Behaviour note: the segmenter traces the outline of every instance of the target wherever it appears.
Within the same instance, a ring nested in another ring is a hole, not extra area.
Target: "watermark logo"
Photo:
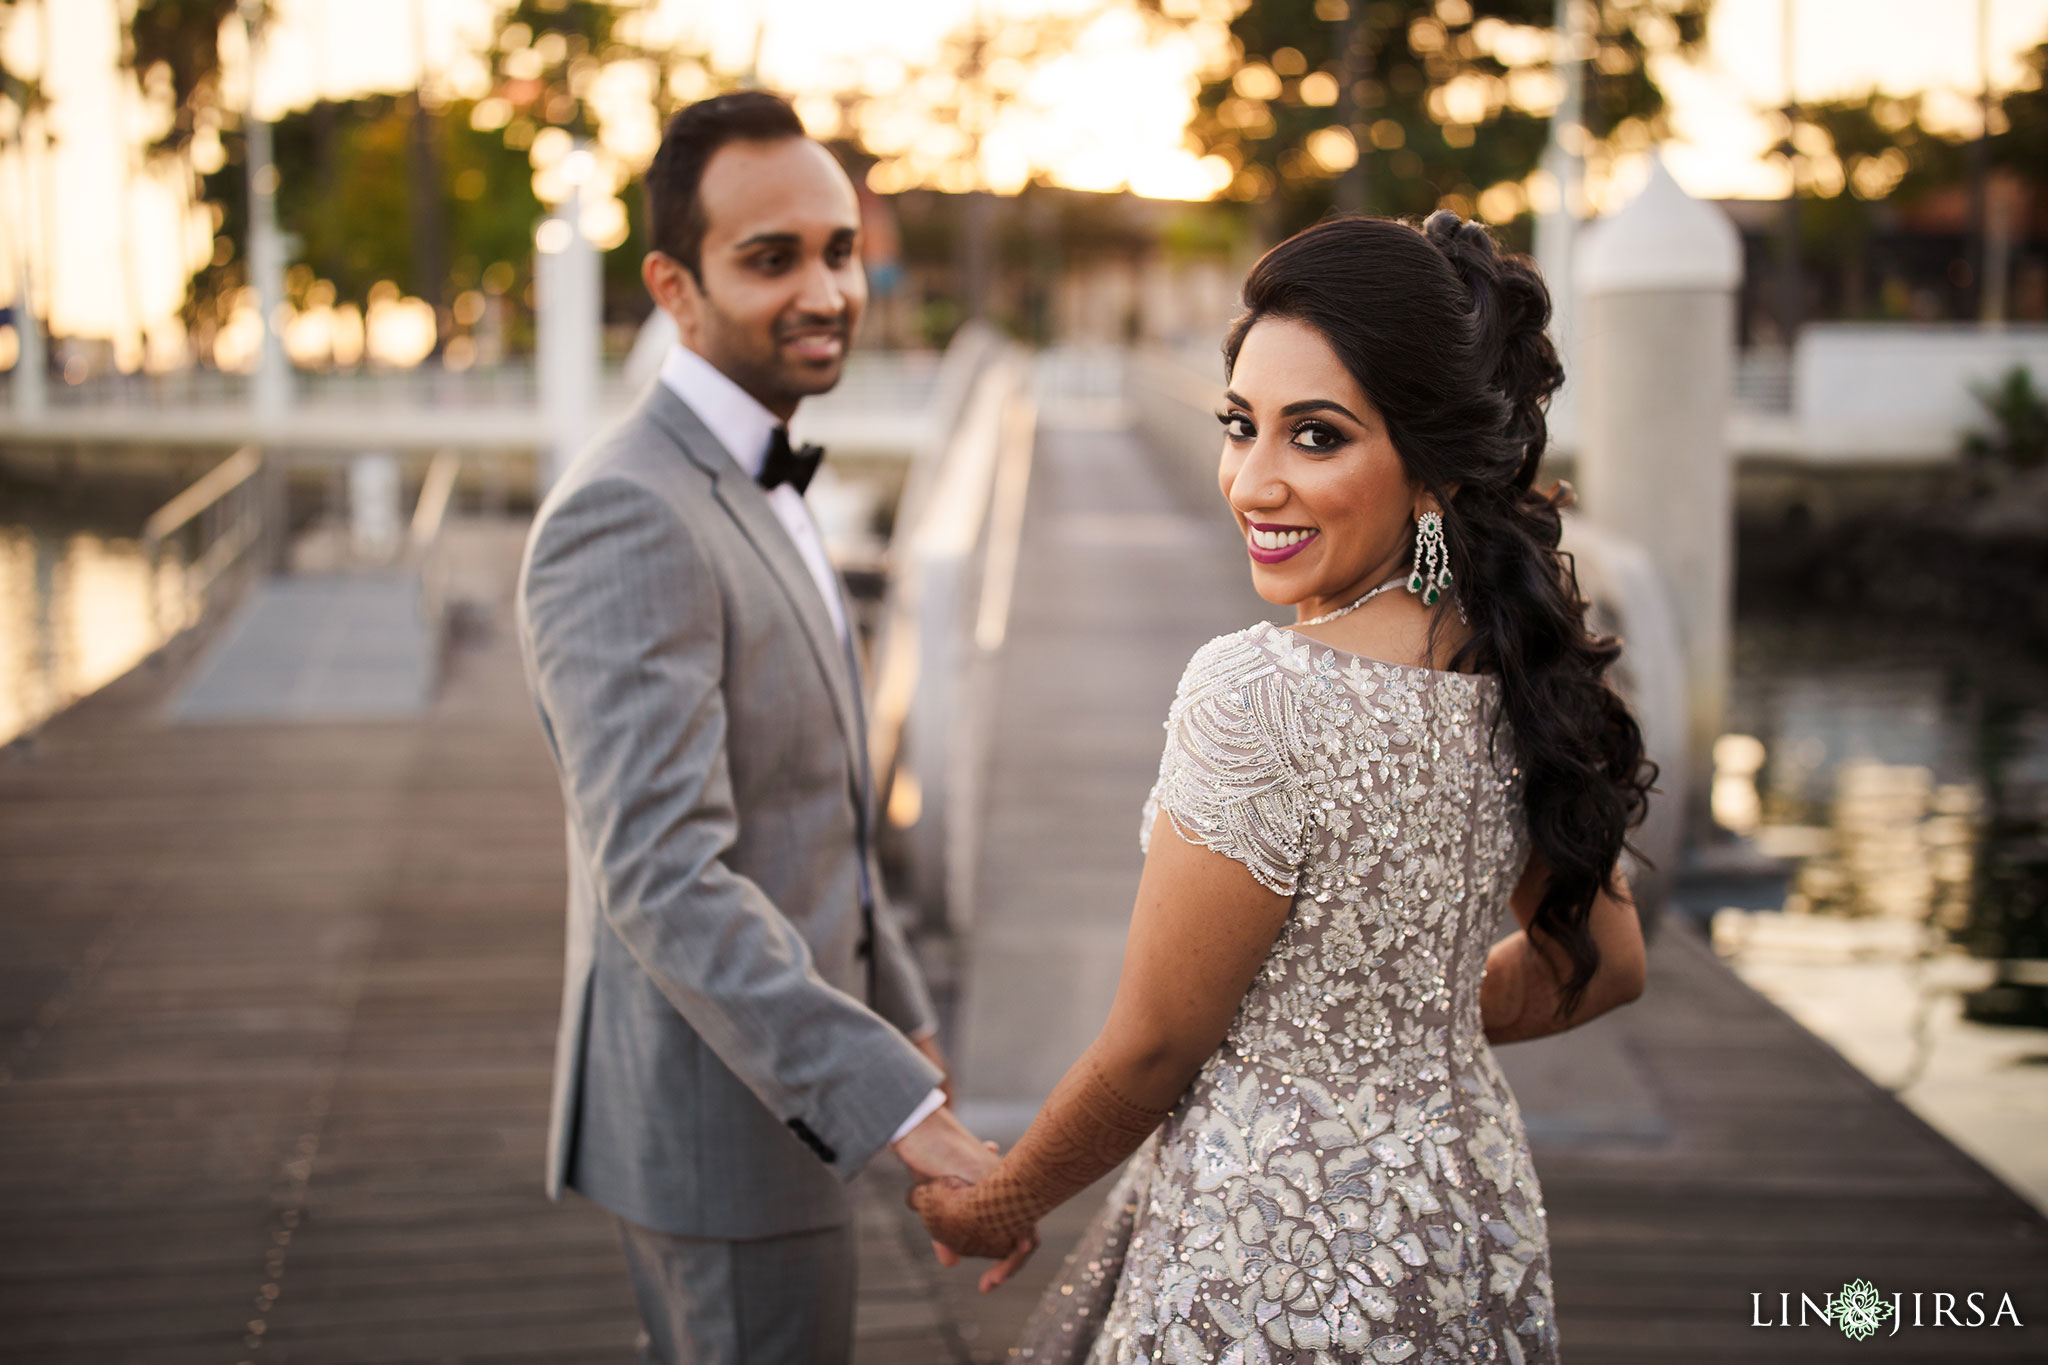
[[[1845,1284],[1833,1304],[1834,1323],[1844,1335],[1859,1340],[1868,1339],[1895,1310],[1894,1305],[1883,1301],[1872,1284],[1859,1278]]]
[[[1804,1327],[1816,1324],[1831,1325],[1853,1340],[1867,1340],[1890,1322],[1889,1335],[1896,1335],[1901,1327],[2023,1327],[2010,1293],[1997,1292],[1995,1306],[1991,1304],[1993,1292],[1975,1291],[1962,1295],[1945,1292],[1896,1292],[1886,1297],[1869,1281],[1859,1277],[1846,1282],[1837,1293],[1824,1293],[1818,1304],[1808,1293],[1798,1293],[1796,1307],[1791,1292],[1780,1292],[1775,1320],[1767,1307],[1765,1293],[1752,1292],[1752,1327]]]

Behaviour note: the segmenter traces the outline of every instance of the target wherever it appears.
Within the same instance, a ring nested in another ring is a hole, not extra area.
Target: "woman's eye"
[[[1298,427],[1295,432],[1295,443],[1305,449],[1323,451],[1333,449],[1342,442],[1341,436],[1332,428],[1324,424],[1311,422]]]
[[[1249,440],[1255,438],[1256,432],[1250,420],[1241,414],[1231,413],[1218,413],[1218,419],[1229,438],[1233,440]]]

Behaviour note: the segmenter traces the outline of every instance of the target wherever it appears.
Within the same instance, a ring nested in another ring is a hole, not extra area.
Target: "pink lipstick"
[[[1276,564],[1292,557],[1317,539],[1320,533],[1313,528],[1284,526],[1276,524],[1248,523],[1246,534],[1247,551],[1254,561],[1264,564]]]

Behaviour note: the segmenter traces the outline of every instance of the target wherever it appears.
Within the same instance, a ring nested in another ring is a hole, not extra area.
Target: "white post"
[[[386,563],[396,555],[402,537],[401,470],[397,456],[388,452],[365,452],[352,457],[348,472],[351,549],[356,556],[374,563]]]
[[[251,404],[259,420],[279,416],[291,403],[291,372],[279,329],[284,302],[285,247],[274,214],[278,172],[273,160],[271,127],[258,110],[262,25],[257,0],[243,0],[242,11],[247,30],[250,66],[249,103],[245,112],[249,214],[249,275],[257,291],[263,328],[257,367],[250,392]]]
[[[545,431],[542,457],[537,468],[538,496],[551,486],[595,430],[601,355],[601,258],[582,227],[583,208],[587,200],[586,176],[571,174],[572,194],[536,231],[535,276],[538,385]],[[589,153],[580,147],[570,155],[588,160]]]
[[[1556,53],[1555,64],[1564,89],[1553,115],[1541,166],[1555,184],[1557,199],[1552,208],[1537,215],[1532,251],[1552,293],[1554,331],[1562,335],[1572,302],[1572,256],[1583,205],[1583,99],[1584,65],[1579,49],[1584,37],[1581,9],[1571,0],[1557,0],[1553,36]]]
[[[30,291],[29,272],[24,262],[18,276],[14,312],[14,326],[17,334],[18,348],[11,381],[12,406],[18,415],[25,418],[41,415],[47,408],[47,354],[44,337]]]
[[[1585,230],[1575,262],[1583,308],[1581,342],[1583,442],[1579,462],[1582,504],[1588,519],[1647,546],[1677,609],[1687,677],[1686,777],[1688,825],[1696,834],[1705,832],[1712,745],[1722,725],[1729,667],[1732,604],[1733,476],[1726,432],[1733,385],[1734,295],[1742,274],[1738,233],[1722,212],[1687,195],[1655,157],[1648,185],[1627,207]]]

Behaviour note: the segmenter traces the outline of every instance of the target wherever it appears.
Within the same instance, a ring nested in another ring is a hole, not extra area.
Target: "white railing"
[[[933,396],[932,432],[945,433],[914,461],[901,504],[890,554],[889,588],[874,655],[870,729],[871,761],[882,818],[907,852],[908,892],[928,924],[962,930],[970,913],[978,757],[974,750],[988,662],[1005,638],[1036,422],[1028,357],[991,334],[966,336],[951,349]]]
[[[434,363],[403,371],[368,369],[293,374],[291,401],[278,412],[259,413],[251,403],[248,378],[195,368],[159,375],[104,375],[50,387],[49,402],[31,412],[10,403],[0,424],[0,441],[158,448],[258,445],[336,457],[367,449],[423,453],[454,447],[481,455],[536,451],[546,435],[534,367],[523,361],[454,372]],[[923,351],[854,353],[835,391],[807,401],[795,421],[799,436],[827,444],[840,468],[864,462],[892,465],[911,451],[942,441],[957,421],[964,381],[978,371],[990,333],[970,325],[942,355]],[[610,420],[636,401],[649,377],[610,367],[600,371],[595,402],[599,421]]]
[[[261,545],[277,549],[288,531],[283,501],[289,472],[286,463],[246,445],[203,475],[148,517],[140,539],[153,582],[159,581],[164,549],[181,536],[196,536],[181,582],[181,597],[173,619],[167,619],[161,593],[152,594],[152,612],[158,635],[167,639],[197,621],[216,584]],[[396,564],[418,576],[423,616],[438,621],[444,600],[443,532],[465,461],[460,451],[442,449],[428,464]],[[314,463],[338,466],[340,462],[329,458]],[[282,567],[283,553],[269,555]],[[303,457],[289,462],[294,467],[307,463]]]
[[[1734,403],[1738,409],[1762,413],[1789,413],[1793,405],[1793,355],[1789,349],[1781,346],[1755,346],[1737,353],[1734,369]]]
[[[408,537],[408,558],[419,575],[422,616],[431,623],[439,623],[444,617],[446,572],[442,544],[443,529],[463,462],[460,451],[446,450],[439,452],[429,465],[416,503]]]
[[[254,446],[244,446],[186,488],[146,519],[141,538],[151,583],[158,583],[164,546],[189,528],[198,530],[198,547],[181,582],[182,597],[176,622],[164,621],[162,594],[152,591],[151,612],[158,637],[174,634],[193,622],[215,583],[262,541],[266,524],[265,461]]]

